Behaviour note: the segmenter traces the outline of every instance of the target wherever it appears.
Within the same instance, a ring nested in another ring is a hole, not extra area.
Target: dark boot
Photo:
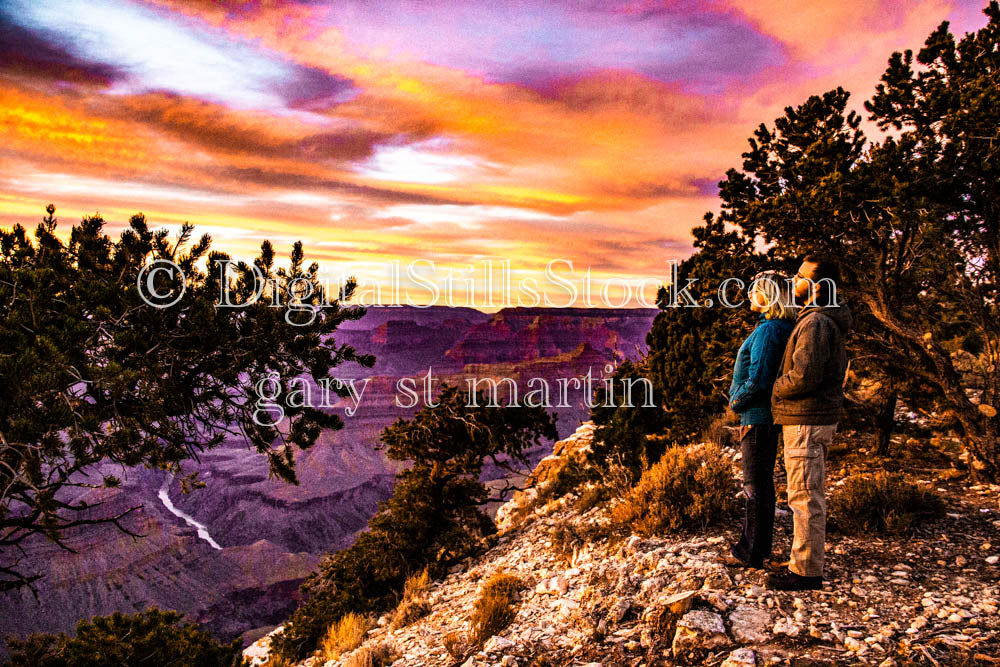
[[[790,591],[807,590],[817,590],[822,588],[823,584],[823,576],[805,576],[799,575],[789,570],[784,571],[784,572],[769,574],[767,578],[767,583],[768,587],[773,589]]]

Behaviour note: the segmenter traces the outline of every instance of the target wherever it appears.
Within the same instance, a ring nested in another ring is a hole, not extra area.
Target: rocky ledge
[[[946,488],[950,514],[936,532],[897,541],[828,535],[827,582],[823,590],[791,593],[768,590],[764,570],[728,568],[719,559],[737,526],[719,528],[700,535],[671,535],[651,538],[614,536],[607,528],[612,500],[580,514],[574,493],[548,502],[500,533],[491,549],[431,585],[427,598],[432,612],[407,626],[391,631],[390,614],[380,617],[360,648],[389,644],[401,656],[393,666],[510,667],[532,665],[670,665],[674,664],[747,665],[802,664],[939,665],[1000,663],[998,565],[1000,541],[997,498],[1000,486],[971,486]],[[523,581],[513,622],[479,649],[457,659],[444,647],[446,634],[468,632],[474,604],[485,581],[499,573],[513,574]],[[786,553],[792,525],[786,512],[779,512],[775,553]],[[572,446],[560,452],[576,451],[593,429],[585,425]],[[350,662],[349,653],[323,667],[334,667]],[[315,657],[303,665],[325,664]],[[256,652],[266,652],[266,638]]]

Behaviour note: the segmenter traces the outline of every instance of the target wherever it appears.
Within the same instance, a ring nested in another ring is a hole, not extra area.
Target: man
[[[826,521],[825,468],[828,447],[836,430],[843,402],[843,387],[847,364],[844,338],[851,327],[853,319],[847,306],[841,303],[836,288],[839,281],[839,269],[833,261],[813,254],[804,258],[794,280],[795,301],[802,306],[784,352],[780,371],[772,390],[771,404],[774,423],[782,426],[788,498],[794,521],[793,539],[788,571],[768,575],[768,586],[781,590],[820,589],[823,583]]]

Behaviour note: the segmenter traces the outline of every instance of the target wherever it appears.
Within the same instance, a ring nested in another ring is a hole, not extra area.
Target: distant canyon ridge
[[[646,351],[645,339],[657,309],[555,308],[506,308],[490,315],[469,307],[369,307],[363,319],[345,322],[333,338],[377,359],[373,368],[344,363],[331,371],[339,377],[369,379],[356,413],[347,417],[343,404],[333,408],[345,421],[345,429],[324,433],[313,447],[296,455],[298,486],[269,478],[266,460],[235,439],[201,455],[199,462],[185,464],[185,473],[197,470],[206,487],[182,495],[178,483],[159,470],[106,468],[123,479],[120,489],[84,490],[79,499],[102,503],[102,515],[141,505],[130,517],[129,527],[145,536],[136,540],[104,524],[75,532],[68,541],[77,553],[70,553],[40,538],[26,545],[25,570],[41,573],[38,602],[27,589],[0,595],[3,636],[35,632],[72,632],[79,619],[116,612],[132,613],[152,605],[183,612],[222,638],[252,639],[288,617],[298,602],[298,586],[323,554],[350,546],[383,500],[391,496],[394,476],[402,466],[375,450],[382,429],[400,417],[407,418],[423,405],[422,399],[414,408],[397,407],[397,384],[401,378],[415,378],[417,391],[429,367],[437,379],[466,388],[466,378],[510,378],[525,387],[529,378],[580,378],[589,371],[598,383],[607,365],[638,357]],[[590,417],[581,391],[571,391],[568,407],[552,407],[561,439]],[[551,441],[527,453],[531,468],[552,451]],[[483,482],[500,481],[506,473],[494,467],[484,469]]]

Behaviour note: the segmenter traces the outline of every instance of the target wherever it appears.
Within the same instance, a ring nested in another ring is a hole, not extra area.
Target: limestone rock
[[[576,610],[580,608],[580,604],[574,600],[568,599],[561,600],[559,611],[560,616],[567,618],[573,614]]]
[[[553,483],[558,474],[572,461],[583,462],[591,449],[594,431],[596,427],[591,420],[582,424],[566,438],[553,444],[553,454],[543,458],[524,482],[524,491],[517,491],[512,498],[497,509],[495,523],[502,532],[513,527],[513,519],[520,509],[526,506],[536,498],[539,490]]]
[[[641,593],[645,596],[650,596],[654,595],[668,584],[670,580],[670,576],[662,575],[650,578],[643,581],[640,587]]]
[[[567,579],[562,575],[557,575],[541,581],[535,586],[535,592],[539,594],[564,595],[567,593],[569,586]]]
[[[622,599],[613,605],[608,615],[608,621],[613,624],[619,623],[629,611],[631,604],[628,599]]]
[[[704,581],[703,588],[714,590],[722,590],[731,588],[733,584],[731,577],[724,571],[714,571],[707,576]]]
[[[491,653],[501,652],[513,648],[516,644],[512,641],[506,638],[499,636],[492,636],[485,644],[483,648],[484,652]]]
[[[769,637],[768,629],[772,627],[772,618],[770,612],[757,607],[746,605],[739,605],[729,616],[732,635],[736,642],[747,644],[753,644],[765,642]]]
[[[722,617],[718,614],[706,611],[697,610],[688,612],[678,621],[675,635],[672,644],[672,649],[675,656],[679,656],[690,650],[713,649],[728,646],[731,642],[726,632]]]
[[[741,648],[734,651],[721,663],[720,667],[754,667],[756,664],[756,657],[754,651],[748,648]]]
[[[727,611],[730,605],[718,592],[710,590],[708,591],[704,591],[699,595],[702,599],[718,611],[723,612]]]
[[[667,597],[662,603],[675,615],[681,616],[689,611],[697,594],[695,591],[684,591]]]
[[[774,635],[784,635],[790,637],[795,637],[799,635],[802,628],[791,619],[787,618],[779,620],[774,626],[773,631]]]

